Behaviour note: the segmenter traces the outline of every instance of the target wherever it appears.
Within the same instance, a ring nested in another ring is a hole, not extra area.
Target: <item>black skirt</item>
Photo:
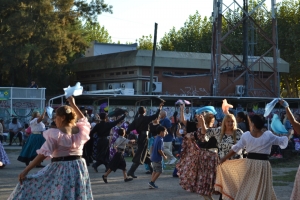
[[[126,162],[124,158],[124,153],[122,152],[116,152],[113,157],[109,164],[109,169],[110,169],[115,172],[117,169],[126,170]]]

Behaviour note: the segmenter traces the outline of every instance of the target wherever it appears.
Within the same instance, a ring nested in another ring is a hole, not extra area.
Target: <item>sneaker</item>
[[[153,182],[149,182],[148,184],[151,189],[157,189],[158,188]]]
[[[166,161],[168,162],[164,162],[165,165],[168,165],[170,161]]]
[[[277,157],[277,154],[276,153],[271,156],[272,157]]]
[[[170,164],[174,164],[177,160],[178,159],[174,158],[168,163]]]

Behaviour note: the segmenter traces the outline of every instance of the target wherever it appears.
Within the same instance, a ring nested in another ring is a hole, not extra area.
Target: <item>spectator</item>
[[[21,132],[22,128],[21,124],[17,121],[17,118],[13,118],[11,123],[9,125],[9,131],[10,141],[9,145],[12,145],[12,141],[14,136],[15,136],[16,134],[19,139],[19,146],[22,146],[22,137],[23,137]]]
[[[38,90],[38,86],[34,80],[32,80],[31,83],[32,84],[28,87],[31,88],[37,88]]]

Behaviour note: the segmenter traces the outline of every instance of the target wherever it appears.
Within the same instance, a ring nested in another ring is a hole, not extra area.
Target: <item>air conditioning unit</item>
[[[121,82],[121,84],[120,84],[122,89],[129,88],[131,89],[135,87],[133,87],[133,82]]]
[[[108,89],[119,89],[120,87],[120,83],[109,83],[108,85]]]
[[[245,86],[243,85],[236,85],[235,92],[236,95],[243,95],[244,94]]]
[[[152,85],[152,92],[157,93],[161,93],[162,91],[162,82],[153,82]],[[149,92],[149,88],[150,82],[146,82],[145,85],[145,92]]]

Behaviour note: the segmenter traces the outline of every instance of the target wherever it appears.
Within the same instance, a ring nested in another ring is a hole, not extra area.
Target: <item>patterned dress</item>
[[[110,155],[109,156],[109,160],[111,160],[115,154],[116,153],[116,149],[114,147],[115,142],[119,136],[118,134],[118,130],[121,128],[124,128],[126,131],[128,127],[128,124],[126,123],[122,123],[119,127],[118,125],[112,128],[112,133],[109,151]]]
[[[231,147],[239,141],[243,133],[240,129],[237,129],[236,132],[236,142],[234,142],[234,140],[233,136],[224,134],[224,135],[221,140],[221,137],[220,139],[221,131],[221,127],[217,127],[219,128],[208,128],[206,132],[206,136],[209,138],[213,136],[216,138],[218,146],[218,153],[220,158],[223,158],[231,149]],[[242,151],[240,151],[232,158],[230,159],[237,159],[242,158]]]
[[[77,160],[52,162],[36,173],[27,175],[21,186],[19,182],[9,198],[14,200],[21,199],[37,199],[41,200],[56,199],[65,199],[72,200],[83,199],[81,200],[93,199],[90,180],[88,170],[84,159],[82,158]],[[62,132],[58,129],[49,129],[42,134],[46,140],[41,149],[37,150],[37,153],[49,157],[77,156],[81,156],[84,143],[86,143],[89,139],[90,125],[86,118],[79,120],[77,124],[79,131],[77,134],[67,134]]]
[[[205,149],[202,149],[198,147],[194,138],[195,137],[188,138],[189,134],[183,138],[181,155],[180,160],[177,164],[176,167],[178,170],[177,174],[179,178],[179,183],[183,189],[188,191],[197,193],[201,195],[209,196],[213,194],[216,175],[216,169],[219,161],[218,154]],[[200,133],[201,132],[197,131],[198,137],[201,137]]]
[[[6,153],[1,142],[0,143],[0,161],[5,165],[10,164],[10,162]]]

